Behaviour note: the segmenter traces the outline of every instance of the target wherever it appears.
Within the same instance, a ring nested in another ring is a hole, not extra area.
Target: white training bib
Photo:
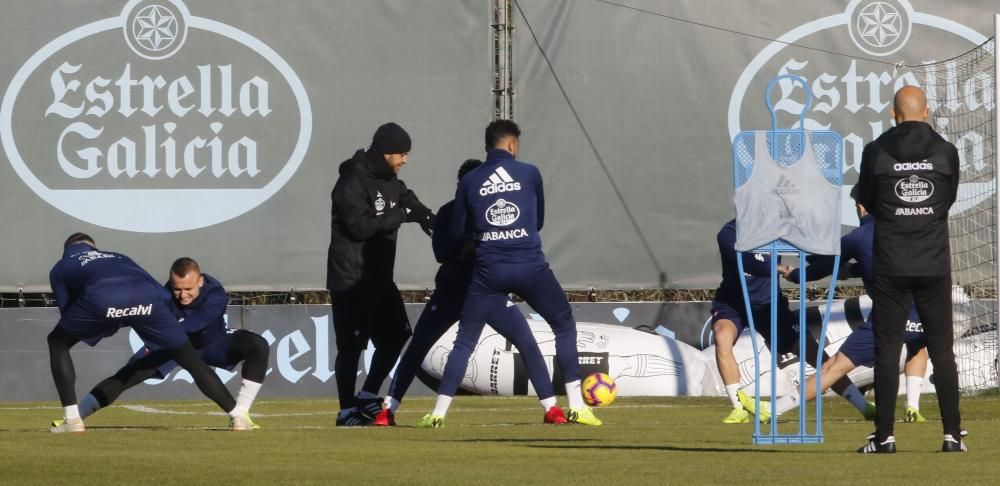
[[[835,255],[840,254],[840,187],[833,184],[824,176],[816,156],[811,132],[806,131],[806,143],[801,158],[790,165],[781,165],[771,158],[767,146],[767,132],[756,132],[754,162],[750,178],[734,192],[736,210],[737,239],[735,247],[738,251],[751,251],[781,238],[802,250],[812,254]]]

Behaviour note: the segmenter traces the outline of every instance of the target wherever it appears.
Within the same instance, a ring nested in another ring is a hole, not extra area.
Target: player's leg
[[[75,390],[76,375],[74,366],[69,350],[80,340],[61,327],[62,319],[50,333],[47,337],[50,357],[50,368],[60,401],[64,409],[64,421],[51,429],[53,433],[63,432],[81,432],[85,430],[78,408]]]
[[[953,348],[953,334],[951,286],[951,279],[949,275],[920,278],[914,288],[913,297],[920,320],[922,324],[927,345],[928,354],[934,365],[935,387],[938,397],[942,420],[943,431],[946,436],[943,450],[950,451],[966,450],[960,439],[961,426],[960,422],[958,377]],[[949,438],[954,444],[949,444]]]
[[[825,392],[836,382],[856,367],[849,357],[843,353],[838,352],[834,357],[829,360],[824,361],[822,368],[822,379],[820,383],[821,392]],[[800,397],[795,389],[791,394],[780,397],[775,401],[775,411],[779,416],[799,406],[801,402],[812,400],[816,398],[816,376],[815,374],[806,379],[805,386],[805,395]]]
[[[920,413],[920,404],[919,404],[928,358],[926,347],[922,339],[920,343],[906,342],[907,355],[904,368],[904,375],[906,378],[906,405],[904,418],[904,422],[919,423],[927,422],[926,420]]]
[[[913,301],[909,289],[909,278],[876,275],[872,291],[873,308],[872,315],[873,330],[876,345],[875,374],[876,431],[869,439],[868,444],[857,451],[862,453],[881,452],[895,452],[895,440],[893,436],[894,419],[899,377],[899,362],[907,317]]]
[[[383,404],[385,413],[379,412],[383,417],[376,417],[375,425],[394,425],[393,415],[400,404],[430,348],[461,316],[461,307],[465,297],[465,289],[437,288],[421,313],[414,330],[413,335],[398,365]]]
[[[201,352],[207,363],[217,367],[230,369],[238,363],[243,361],[241,386],[236,398],[236,406],[245,412],[249,411],[260,389],[265,378],[270,352],[269,344],[263,337],[253,332],[245,330],[236,330],[218,339],[219,345],[212,344]],[[221,353],[223,359],[217,359]],[[216,347],[223,352],[216,351]]]
[[[554,335],[556,360],[563,375],[569,408],[567,417],[573,422],[599,426],[601,422],[583,400],[581,388],[581,375],[578,355],[576,322],[564,291],[546,262],[538,264],[510,265],[493,271],[497,273],[496,280],[502,282],[503,286],[511,289],[521,297],[546,320]]]
[[[189,340],[182,326],[178,325],[175,315],[168,309],[171,304],[160,299],[161,287],[146,289],[136,287],[128,289],[130,297],[138,302],[144,301],[149,303],[151,311],[149,315],[130,318],[126,323],[133,328],[143,341],[155,347],[167,350],[173,360],[179,365],[189,372],[196,385],[203,394],[217,404],[230,418],[230,425],[233,430],[250,430],[249,418],[237,408],[235,400],[226,388],[219,377],[202,359]],[[161,299],[171,299],[170,295],[164,295]]]
[[[334,367],[340,410],[336,421],[337,425],[355,426],[367,424],[368,420],[357,411],[354,392],[361,353],[367,344],[368,337],[365,324],[367,317],[365,306],[359,295],[361,292],[356,288],[339,291],[331,291],[333,322],[337,352]]]
[[[438,389],[438,395],[433,411],[422,418],[417,427],[430,428],[441,428],[452,400],[466,372],[471,355],[478,343],[487,318],[492,314],[495,307],[505,305],[507,299],[505,295],[493,293],[474,282],[465,300],[456,338],[446,363]]]
[[[215,373],[200,357],[191,342],[186,342],[180,346],[170,348],[171,357],[182,367],[190,373],[195,383],[205,396],[209,398],[232,417],[236,406],[235,400]]]
[[[171,360],[169,354],[165,349],[151,352],[141,351],[124,366],[115,373],[98,384],[81,400],[79,405],[81,417],[86,418],[100,409],[108,406],[118,399],[123,392],[151,378],[163,378],[172,368],[176,367],[176,363]]]
[[[712,329],[715,346],[715,356],[726,395],[731,400],[732,409],[728,416],[723,419],[723,423],[749,423],[749,415],[739,401],[740,373],[733,351],[734,345],[738,338],[742,324],[738,312],[727,305],[715,302],[712,309]]]
[[[779,300],[779,331],[778,348],[780,354],[793,353],[803,359],[815,369],[819,367],[819,359],[821,355],[823,364],[831,359],[824,349],[821,353],[817,339],[806,331],[805,342],[806,347],[804,355],[799,349],[799,322],[798,313],[791,310],[788,300],[783,295]],[[866,401],[864,395],[844,373],[831,383],[830,388],[850,403],[867,419],[874,419],[874,405]],[[769,316],[757,316],[758,320],[769,321]],[[769,343],[770,349],[776,349]]]
[[[504,306],[495,308],[494,313],[487,319],[490,325],[517,348],[528,372],[529,378],[536,392],[545,415],[543,421],[547,423],[561,424],[567,421],[562,411],[556,404],[556,399],[553,385],[543,356],[538,346],[537,341],[523,315],[514,304],[508,301]]]
[[[383,288],[372,296],[375,300],[370,301],[371,315],[371,338],[375,348],[368,373],[362,388],[357,397],[358,409],[373,420],[380,411],[383,399],[378,396],[381,386],[398,361],[401,352],[412,333],[401,294],[396,286],[393,284]]]

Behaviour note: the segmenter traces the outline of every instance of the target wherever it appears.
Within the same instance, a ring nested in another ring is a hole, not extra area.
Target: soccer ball
[[[590,375],[585,378],[582,383],[582,392],[584,400],[588,405],[601,407],[610,405],[615,399],[617,392],[617,388],[613,379],[608,374],[598,372]]]

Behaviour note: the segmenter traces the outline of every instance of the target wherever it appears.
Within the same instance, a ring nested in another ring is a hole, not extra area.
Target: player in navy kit
[[[251,427],[248,415],[237,407],[235,401],[216,374],[201,360],[173,312],[170,294],[146,272],[125,255],[98,250],[92,238],[82,233],[75,233],[65,241],[63,255],[50,272],[50,283],[62,317],[48,337],[52,374],[64,411],[64,421],[50,430],[54,433],[65,432],[83,432],[85,428],[77,403],[75,389],[76,374],[69,350],[81,340],[93,346],[104,337],[112,335],[121,327],[132,327],[144,341],[166,349],[170,356],[189,372],[201,391],[229,414],[233,430],[247,430]]]
[[[716,360],[725,389],[733,407],[729,415],[723,419],[723,423],[747,423],[755,408],[753,397],[740,390],[740,371],[733,352],[733,346],[752,316],[755,330],[762,335],[771,352],[800,354],[797,349],[799,340],[797,329],[798,320],[789,307],[788,299],[779,293],[777,305],[778,327],[778,349],[774,348],[770,328],[771,301],[770,290],[770,255],[762,253],[743,253],[743,268],[747,275],[747,286],[751,308],[748,313],[744,301],[737,261],[735,220],[730,220],[718,231],[717,240],[722,266],[722,281],[717,289],[712,304],[712,326],[716,349]],[[844,376],[833,388],[863,411],[867,406],[863,394]],[[806,361],[814,365],[819,350],[817,342],[810,336],[806,340]],[[770,410],[762,405],[761,420],[770,419]],[[785,270],[785,265],[778,264],[779,271]]]
[[[459,241],[471,232],[476,235],[476,259],[473,277],[462,309],[458,335],[444,371],[435,408],[421,420],[420,426],[440,427],[452,397],[457,390],[473,350],[486,323],[500,310],[508,305],[508,292],[519,295],[548,322],[555,336],[557,362],[563,374],[569,403],[568,419],[573,422],[597,426],[602,423],[584,403],[580,389],[580,374],[577,350],[576,324],[564,292],[550,269],[542,251],[539,233],[544,221],[544,197],[541,176],[536,167],[516,160],[519,147],[520,128],[511,120],[496,120],[485,129],[487,156],[483,165],[465,176],[458,185],[449,232]]]
[[[435,290],[425,307],[415,327],[413,336],[400,362],[385,399],[383,409],[375,418],[373,426],[395,426],[394,414],[420,366],[422,361],[434,343],[458,320],[473,273],[475,240],[472,234],[456,240],[448,230],[452,216],[453,201],[449,201],[440,208],[436,214],[432,241],[435,257],[442,264],[435,277]],[[516,306],[510,305],[498,309],[488,322],[518,349],[543,408],[545,423],[567,423],[563,413],[556,403],[555,394],[544,359],[525,319]],[[458,181],[470,171],[483,164],[478,160],[466,160],[458,170]]]
[[[875,360],[875,343],[871,315],[868,320],[857,327],[848,337],[833,358],[823,362],[821,392],[826,390],[837,380],[846,375],[858,366],[871,366]],[[915,309],[911,310],[904,339],[906,346],[907,403],[905,422],[925,422],[919,411],[919,397],[927,362],[924,336]],[[850,266],[850,273],[861,277],[870,296],[874,275],[873,238],[874,232],[874,218],[858,203],[857,208],[861,226],[841,238],[841,258],[845,261],[855,260],[855,264]],[[807,280],[812,281],[821,279],[832,274],[834,257],[825,255],[809,255],[808,264],[804,269]],[[793,408],[802,402],[814,399],[816,394],[815,374],[807,379],[804,397],[785,396],[778,399],[775,404],[776,413],[781,414]],[[791,282],[798,283],[801,269],[787,268],[782,275]]]
[[[262,336],[247,330],[229,329],[224,317],[229,302],[226,291],[219,281],[207,274],[203,273],[195,260],[185,257],[176,260],[171,267],[169,280],[165,287],[173,296],[183,329],[206,364],[231,371],[238,363],[243,362],[241,387],[236,400],[237,407],[243,412],[248,413],[265,377],[269,359],[269,345]],[[152,378],[164,379],[177,365],[168,351],[148,342],[146,347],[139,350],[126,366],[97,385],[79,404],[80,418],[86,418],[98,410],[111,404],[126,390]],[[251,428],[258,428],[251,420]]]

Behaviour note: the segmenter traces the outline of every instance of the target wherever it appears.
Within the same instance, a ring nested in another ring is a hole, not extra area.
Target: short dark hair
[[[96,247],[96,245],[93,238],[84,233],[78,232],[72,234],[65,240],[64,245],[64,249],[74,244],[81,243],[86,243],[92,246]]]
[[[464,175],[468,173],[482,165],[483,161],[476,159],[466,159],[461,165],[458,171],[457,177],[460,181]]]
[[[485,131],[485,142],[487,150],[495,148],[498,142],[504,138],[511,136],[519,138],[521,134],[521,130],[513,120],[500,119],[492,122],[488,125]]]
[[[187,257],[181,257],[174,261],[170,270],[172,275],[176,275],[179,277],[184,277],[193,271],[201,273],[199,265],[194,259]]]

